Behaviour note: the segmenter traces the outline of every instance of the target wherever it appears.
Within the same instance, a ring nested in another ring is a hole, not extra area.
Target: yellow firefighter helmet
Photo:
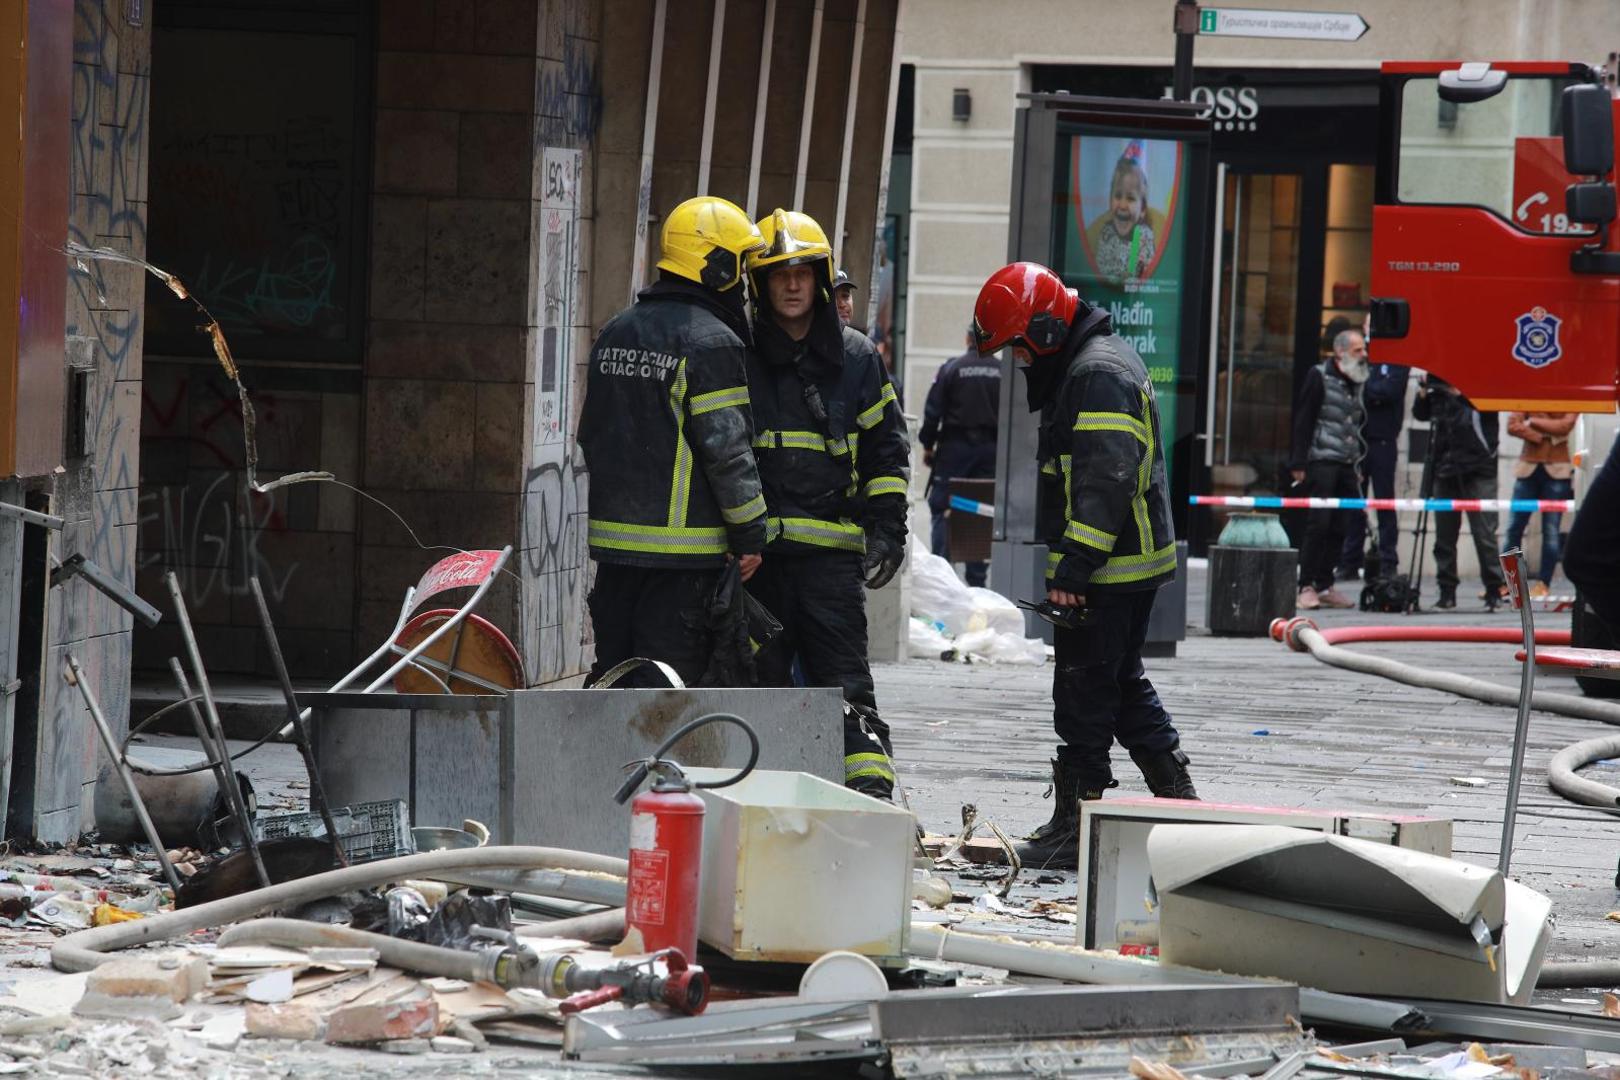
[[[736,287],[742,279],[745,257],[755,250],[763,250],[764,242],[759,231],[741,208],[721,197],[697,196],[681,203],[670,212],[663,223],[661,233],[661,255],[657,267],[721,293]]]

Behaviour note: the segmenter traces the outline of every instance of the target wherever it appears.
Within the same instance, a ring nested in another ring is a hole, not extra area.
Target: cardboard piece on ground
[[[1387,994],[1504,1003],[1528,1002],[1549,940],[1550,900],[1503,878],[1496,871],[1385,844],[1276,826],[1159,825],[1148,838],[1148,856],[1160,904],[1160,962],[1293,981],[1319,989],[1352,994]]]

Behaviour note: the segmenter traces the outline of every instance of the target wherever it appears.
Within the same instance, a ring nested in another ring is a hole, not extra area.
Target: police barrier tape
[[[1189,497],[1190,505],[1250,509],[1321,509],[1453,512],[1475,511],[1568,512],[1576,509],[1575,500],[1532,500],[1404,499],[1358,498],[1258,497],[1206,496],[1194,495]]]
[[[949,508],[955,510],[987,517],[994,517],[995,511],[993,504],[984,503],[958,496],[949,496]]]
[[[1342,498],[1195,496],[1189,496],[1189,505],[1247,509],[1323,509],[1451,512],[1486,511],[1541,512],[1570,512],[1576,509],[1575,500],[1494,500]],[[949,500],[950,509],[987,517],[994,517],[994,505],[952,495]]]

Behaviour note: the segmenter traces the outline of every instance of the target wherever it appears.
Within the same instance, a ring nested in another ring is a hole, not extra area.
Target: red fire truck
[[[1372,317],[1377,359],[1423,368],[1450,381],[1482,410],[1534,409],[1614,414],[1620,378],[1620,238],[1614,181],[1617,103],[1594,70],[1582,64],[1393,62],[1382,65],[1381,142],[1373,226]]]

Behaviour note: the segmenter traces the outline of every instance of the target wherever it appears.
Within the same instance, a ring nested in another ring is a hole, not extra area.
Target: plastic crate
[[[335,808],[331,811],[343,849],[351,864],[414,854],[415,848],[407,804],[401,800],[385,800]],[[316,812],[261,817],[255,823],[255,836],[261,842],[295,836],[322,838],[326,836],[325,824]]]

